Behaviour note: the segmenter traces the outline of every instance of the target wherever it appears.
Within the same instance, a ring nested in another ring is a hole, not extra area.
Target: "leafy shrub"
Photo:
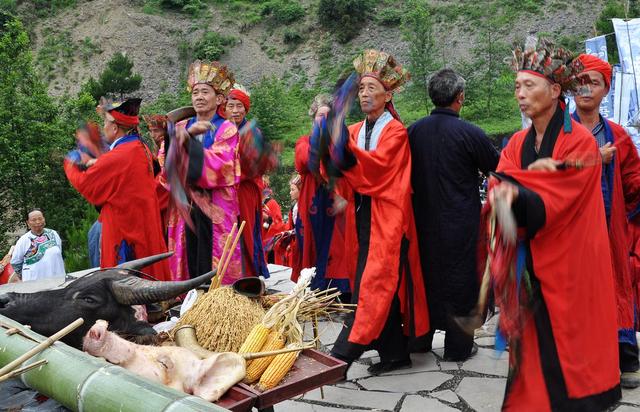
[[[196,14],[206,8],[206,3],[201,0],[160,0],[160,6],[165,9],[177,10],[192,14]]]
[[[271,21],[276,25],[290,24],[304,18],[306,13],[304,8],[298,1],[276,0],[271,0],[263,4],[262,13],[263,16],[269,16]]]
[[[402,21],[403,11],[401,8],[394,7],[390,7],[382,10],[377,13],[376,18],[379,23],[383,25],[392,27],[400,25]]]
[[[194,45],[193,54],[195,58],[205,60],[218,60],[224,53],[226,47],[234,45],[236,41],[235,37],[225,36],[213,31],[209,31],[204,33],[200,40]]]
[[[135,91],[139,89],[143,78],[138,74],[133,72],[133,67],[134,63],[128,57],[122,53],[116,53],[108,63],[105,69],[97,80],[90,78],[83,88],[87,91],[97,100],[102,96],[110,96],[123,99],[124,95]]]
[[[284,43],[292,45],[296,45],[302,42],[303,41],[303,37],[301,33],[297,30],[295,29],[287,28],[284,30],[283,37]]]
[[[372,0],[320,0],[318,11],[318,19],[320,24],[327,29],[333,31],[340,42],[346,43],[358,34],[366,21],[372,8]]]

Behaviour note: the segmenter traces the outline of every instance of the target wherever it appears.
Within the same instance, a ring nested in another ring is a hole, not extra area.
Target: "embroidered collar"
[[[386,110],[376,121],[371,134],[369,151],[374,151],[376,148],[382,131],[387,124],[394,119],[392,115]],[[360,130],[358,135],[357,144],[360,149],[365,149],[366,131],[366,119]]]

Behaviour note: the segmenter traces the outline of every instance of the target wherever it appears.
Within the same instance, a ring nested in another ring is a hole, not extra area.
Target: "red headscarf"
[[[610,88],[610,85],[612,73],[612,69],[610,64],[596,56],[587,54],[581,54],[577,58],[583,66],[583,72],[590,71],[596,71],[602,74],[607,88]]]
[[[240,101],[243,105],[246,111],[246,113],[248,113],[250,109],[250,104],[251,104],[249,96],[241,90],[237,89],[232,89],[229,93],[227,99],[232,99]]]

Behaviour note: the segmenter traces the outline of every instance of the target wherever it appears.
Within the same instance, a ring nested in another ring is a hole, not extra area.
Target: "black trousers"
[[[619,342],[619,364],[621,372],[634,372],[640,369],[639,355],[639,351],[638,346],[628,343]]]
[[[194,204],[192,203],[191,216],[194,226],[193,232],[187,225],[185,229],[186,250],[188,267],[190,276],[193,278],[206,273],[212,270],[212,221]]]
[[[346,362],[351,363],[356,360],[366,351],[372,349],[377,350],[382,362],[387,362],[407,359],[409,355],[408,348],[408,340],[403,331],[402,322],[402,316],[400,310],[400,302],[396,290],[383,330],[378,338],[368,345],[362,345],[349,342],[348,338],[351,331],[357,310],[349,314],[331,352],[333,356]],[[359,253],[356,274],[355,286],[352,296],[352,303],[357,303],[359,298],[360,284],[361,278],[365,268],[369,250],[371,219],[371,197],[357,195],[358,207],[356,213],[356,220],[359,248]],[[406,254],[407,248],[403,247],[402,251]]]
[[[473,346],[474,336],[469,334],[460,328],[458,324],[453,320],[453,316],[448,316],[445,330],[444,353],[444,357],[452,360],[453,361],[463,361],[469,357]],[[432,346],[432,342],[435,330],[432,329],[426,336],[424,340],[420,339],[420,347],[416,347],[416,349],[422,349],[431,350]]]

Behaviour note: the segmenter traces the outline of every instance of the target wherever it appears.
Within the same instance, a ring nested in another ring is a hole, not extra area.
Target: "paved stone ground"
[[[368,366],[379,360],[376,351],[367,352],[350,369],[346,381],[323,387],[324,397],[320,390],[315,390],[297,398],[275,405],[275,412],[313,412],[368,411],[418,412],[433,411],[477,411],[482,412],[499,411],[502,403],[508,367],[508,353],[499,356],[493,348],[496,316],[476,331],[475,341],[479,346],[478,354],[465,362],[457,363],[443,361],[444,332],[438,331],[434,334],[433,352],[424,354],[412,354],[413,368],[393,372],[379,376],[371,376],[367,371]],[[609,411],[620,412],[640,412],[640,388],[635,390],[623,390],[623,400]],[[330,350],[342,326],[339,322],[324,321],[319,325],[320,337],[324,350]],[[290,290],[289,272],[284,268],[274,268],[272,276],[267,282],[267,288],[283,291]]]

